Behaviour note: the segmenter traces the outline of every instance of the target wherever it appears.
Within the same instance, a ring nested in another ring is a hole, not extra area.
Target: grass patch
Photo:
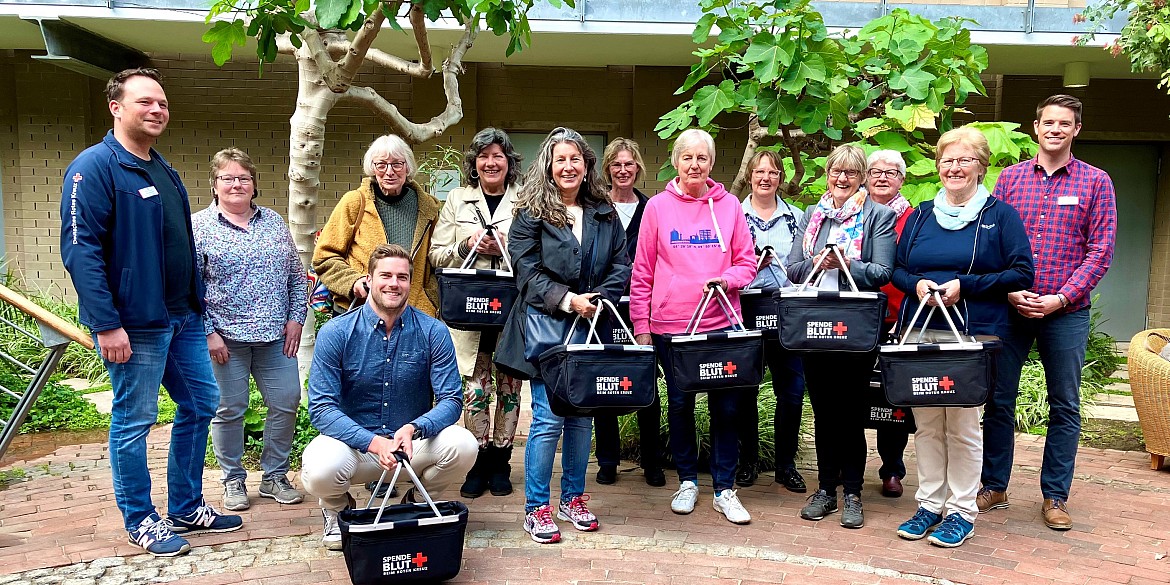
[[[27,472],[22,468],[12,468],[8,469],[0,470],[0,490],[14,484],[23,481],[27,478]]]
[[[1145,445],[1140,423],[1133,421],[1121,421],[1098,419],[1087,419],[1082,421],[1082,429],[1080,442],[1082,446],[1106,449],[1112,449],[1130,451],[1145,451]]]

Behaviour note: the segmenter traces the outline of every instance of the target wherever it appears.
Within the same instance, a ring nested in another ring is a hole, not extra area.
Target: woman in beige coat
[[[488,127],[475,135],[466,153],[463,166],[468,185],[451,191],[440,213],[430,246],[429,258],[435,268],[458,268],[475,248],[476,257],[473,268],[487,269],[507,267],[502,258],[507,244],[506,238],[513,218],[513,205],[517,198],[521,156],[515,151],[507,134],[499,129]],[[480,447],[479,456],[461,489],[461,496],[469,498],[478,497],[489,489],[493,495],[502,496],[512,493],[509,462],[519,417],[521,382],[493,368],[492,359],[497,344],[498,332],[466,331],[451,329],[459,367],[464,382],[464,425],[477,437]],[[496,228],[476,246],[486,223]],[[490,412],[494,393],[495,416]]]

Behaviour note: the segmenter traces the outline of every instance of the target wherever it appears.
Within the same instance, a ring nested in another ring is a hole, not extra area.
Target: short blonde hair
[[[693,128],[682,132],[675,141],[671,154],[671,163],[677,170],[678,160],[685,151],[693,149],[701,145],[707,150],[711,162],[713,167],[716,154],[714,139],[709,133],[701,129]]]
[[[942,157],[944,151],[949,147],[956,144],[968,146],[974,151],[975,157],[985,171],[989,167],[990,151],[988,140],[982,132],[970,126],[965,126],[952,129],[942,134],[937,144],[936,157],[936,164]]]
[[[637,166],[637,170],[635,180],[640,180],[644,174],[645,166],[638,143],[633,140],[622,137],[617,137],[604,148],[602,159],[602,173],[606,183],[612,185],[612,179],[609,168],[620,152],[629,152]]]
[[[837,146],[826,158],[825,167],[826,174],[831,170],[835,168],[842,170],[854,170],[864,174],[867,169],[867,163],[865,153],[860,147],[849,144]]]
[[[405,161],[407,179],[413,179],[417,169],[416,161],[412,151],[403,139],[393,134],[387,134],[379,137],[372,142],[363,157],[363,169],[366,176],[375,177],[374,158],[383,155],[395,159],[401,159]]]

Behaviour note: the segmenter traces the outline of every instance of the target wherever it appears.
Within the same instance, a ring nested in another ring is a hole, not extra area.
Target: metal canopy
[[[29,18],[25,21],[39,26],[44,39],[47,55],[32,57],[94,78],[108,79],[113,73],[124,69],[145,66],[149,63],[149,57],[144,53],[93,33],[76,25],[54,18]]]

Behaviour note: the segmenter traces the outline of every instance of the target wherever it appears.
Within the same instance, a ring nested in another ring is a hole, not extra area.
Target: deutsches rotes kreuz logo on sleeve
[[[72,244],[76,245],[78,241],[77,226],[78,228],[77,199],[78,185],[83,179],[82,173],[75,173],[72,178],[73,184],[70,197],[70,215],[72,227]]]

